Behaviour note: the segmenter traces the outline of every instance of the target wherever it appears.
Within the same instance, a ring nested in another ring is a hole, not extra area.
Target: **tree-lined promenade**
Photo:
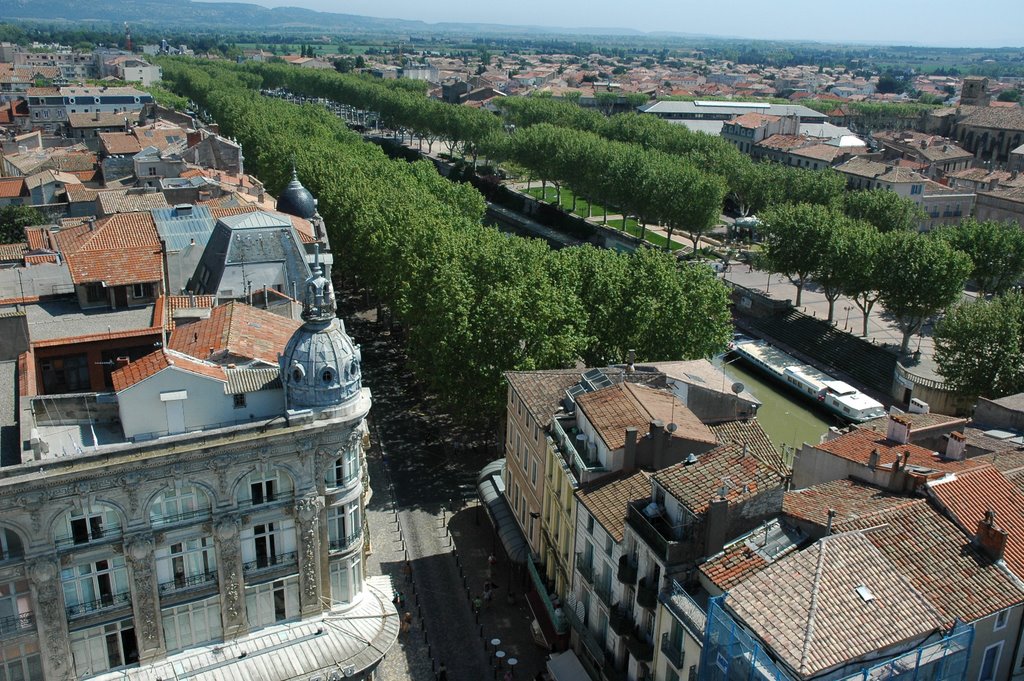
[[[568,367],[580,360],[590,365],[622,361],[630,348],[643,360],[705,357],[723,351],[731,332],[726,289],[707,267],[680,267],[672,256],[649,248],[628,255],[586,246],[552,251],[541,241],[512,237],[482,225],[485,202],[471,186],[444,180],[429,162],[392,161],[376,146],[365,142],[322,106],[302,106],[258,95],[260,87],[293,87],[281,80],[267,84],[259,73],[236,66],[200,61],[166,60],[163,76],[176,92],[191,98],[217,120],[224,134],[237,138],[246,150],[248,165],[273,190],[286,185],[293,160],[305,184],[316,194],[336,252],[335,273],[357,277],[391,310],[407,332],[407,352],[420,380],[458,413],[495,419],[505,403],[502,375],[505,370]]]

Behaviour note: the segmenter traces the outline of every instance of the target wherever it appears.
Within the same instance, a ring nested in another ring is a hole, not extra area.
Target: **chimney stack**
[[[948,437],[945,455],[946,459],[959,461],[964,459],[966,446],[966,437],[964,433],[960,432],[951,432]]]
[[[872,450],[869,456],[868,464],[869,468],[873,469],[877,467],[879,463],[880,455],[880,451],[876,448]]]
[[[663,422],[659,419],[655,419],[650,422],[649,431],[649,436],[652,442],[652,455],[651,468],[658,469],[664,467],[663,457],[664,459],[665,437],[666,433]]]
[[[1008,533],[998,527],[995,523],[996,512],[990,509],[986,512],[983,520],[979,521],[975,539],[980,548],[993,560],[999,561],[1003,558],[1008,537]]]
[[[632,426],[625,429],[625,443],[622,469],[624,473],[629,474],[635,471],[637,466],[636,457],[636,449],[638,429]]]
[[[829,536],[831,534],[833,522],[836,515],[835,509],[829,508],[827,514],[827,525],[825,531],[825,536]]]
[[[886,438],[904,445],[908,443],[910,437],[911,421],[908,419],[898,415],[890,414],[887,429]]]

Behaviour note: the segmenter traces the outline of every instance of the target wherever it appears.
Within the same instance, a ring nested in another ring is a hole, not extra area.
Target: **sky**
[[[868,42],[884,44],[980,47],[1024,46],[1024,0],[983,0],[977,4],[953,0],[859,0],[852,2],[829,0],[521,0],[503,2],[499,0],[242,0],[266,6],[298,6],[324,11],[435,22],[475,22],[556,27],[577,26],[629,28],[647,32],[660,31],[773,40],[815,40],[823,42]]]

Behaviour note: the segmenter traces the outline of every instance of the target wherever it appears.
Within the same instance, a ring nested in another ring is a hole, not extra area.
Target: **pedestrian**
[[[481,598],[478,596],[473,598],[473,609],[474,613],[479,613],[481,609],[482,603]]]
[[[412,569],[410,561],[406,561],[404,569],[405,573],[406,581],[411,583],[412,579]]]
[[[447,674],[446,665],[441,661],[436,677],[436,681],[447,681]]]
[[[493,579],[493,570],[496,565],[497,561],[496,557],[491,553],[488,558],[488,579]]]
[[[485,604],[489,604],[491,602],[493,594],[492,584],[490,582],[486,582],[484,586],[483,596],[483,600]]]
[[[412,621],[412,616],[410,612],[405,612],[402,619],[400,627],[400,634],[405,634],[409,632],[411,627]]]
[[[513,678],[511,670],[506,670],[504,674],[504,681],[512,681]]]

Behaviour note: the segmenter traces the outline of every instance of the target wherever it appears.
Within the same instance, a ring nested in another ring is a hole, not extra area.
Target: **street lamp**
[[[854,306],[852,305],[848,305],[844,307],[846,312],[846,316],[844,324],[844,330],[848,330],[848,326],[850,314]]]

